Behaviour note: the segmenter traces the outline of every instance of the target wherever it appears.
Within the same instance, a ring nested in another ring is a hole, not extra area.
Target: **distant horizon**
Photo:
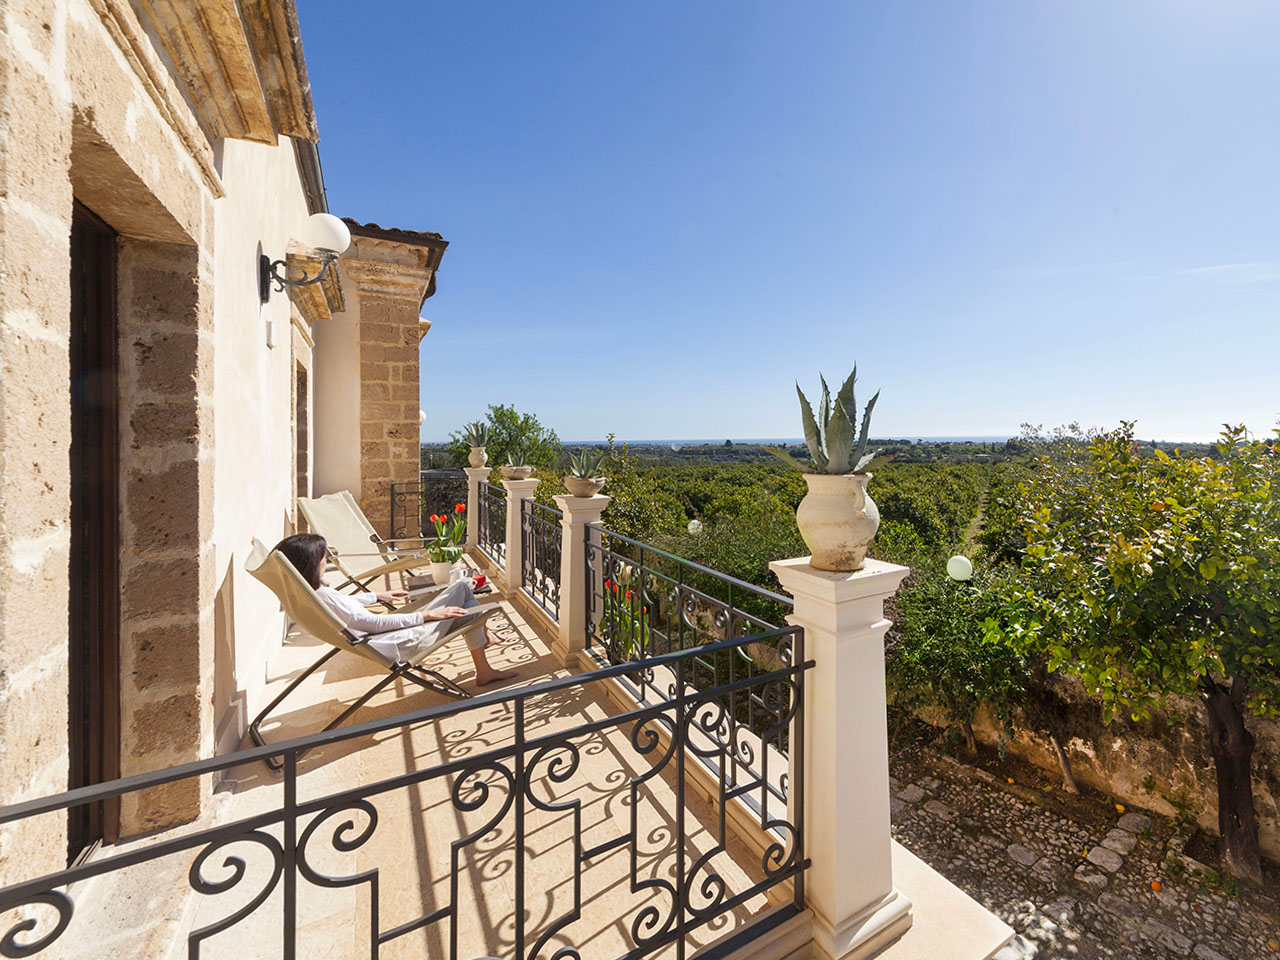
[[[709,445],[723,445],[727,440],[736,445],[802,445],[805,441],[800,437],[780,438],[749,438],[727,437],[680,439],[615,438],[615,444],[691,447]],[[1019,434],[999,435],[987,435],[923,436],[906,434],[900,436],[872,437],[869,443],[915,442],[928,443],[1003,443],[1011,439],[1019,439]],[[1182,443],[1199,444],[1212,443],[1213,439],[1137,437],[1138,441],[1144,443],[1173,444]],[[608,441],[604,438],[594,439],[560,439],[561,446],[605,445]],[[421,445],[446,445],[451,442],[448,438],[441,440],[420,440]]]

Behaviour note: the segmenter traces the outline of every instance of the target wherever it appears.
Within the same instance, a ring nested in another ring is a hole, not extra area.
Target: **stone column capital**
[[[578,497],[567,495],[557,495],[553,497],[562,514],[562,526],[571,527],[579,527],[600,521],[603,511],[611,501],[611,496],[596,494],[590,497]]]
[[[471,467],[463,468],[464,472],[469,479],[476,482],[483,483],[487,482],[489,477],[492,472],[492,468],[486,467],[475,468]]]
[[[519,480],[508,479],[504,478],[501,482],[512,499],[522,500],[532,497],[541,481],[536,478],[531,478]]]

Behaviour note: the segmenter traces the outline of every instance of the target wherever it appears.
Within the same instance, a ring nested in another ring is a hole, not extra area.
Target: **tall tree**
[[[490,405],[485,418],[488,428],[487,452],[490,466],[497,467],[507,463],[508,454],[516,450],[523,451],[523,462],[531,466],[548,468],[554,466],[561,453],[561,442],[555,431],[542,425],[537,415],[518,412],[512,405]],[[450,434],[449,453],[456,466],[466,466],[469,449],[463,430]]]
[[[1280,445],[1247,440],[1243,427],[1227,427],[1213,456],[1175,459],[1158,450],[1140,457],[1130,422],[1096,438],[1072,455],[1042,459],[1020,493],[1026,541],[1022,597],[1035,621],[1020,642],[1047,655],[1049,669],[1075,673],[1102,702],[1105,720],[1123,712],[1136,719],[1152,714],[1170,693],[1200,696],[1208,740],[1217,776],[1219,824],[1224,865],[1234,876],[1261,880],[1261,865],[1251,779],[1254,738],[1246,726],[1246,715],[1280,715]]]

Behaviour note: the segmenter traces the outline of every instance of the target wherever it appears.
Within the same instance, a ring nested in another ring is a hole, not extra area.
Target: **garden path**
[[[1183,853],[1192,830],[1153,814],[1112,810],[1090,817],[1068,817],[1028,798],[1032,790],[1013,787],[986,770],[964,764],[922,745],[896,750],[891,758],[893,834],[897,840],[1013,927],[1018,934],[995,960],[1163,960],[1186,957],[1196,960],[1280,960],[1280,903],[1274,886],[1230,892],[1213,879],[1212,872]]]

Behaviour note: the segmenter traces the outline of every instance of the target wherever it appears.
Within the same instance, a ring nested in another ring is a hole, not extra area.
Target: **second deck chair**
[[[267,745],[259,729],[270,714],[313,673],[337,654],[345,651],[373,662],[386,671],[369,690],[322,729],[329,730],[337,727],[395,679],[403,677],[425,688],[459,698],[471,697],[470,693],[436,671],[421,665],[423,659],[446,642],[481,626],[500,607],[497,603],[484,604],[471,609],[466,616],[449,621],[450,627],[409,661],[393,660],[368,643],[381,634],[356,635],[345,627],[286,557],[255,539],[245,570],[275,593],[287,615],[309,634],[334,647],[291,682],[249,725],[250,736],[258,746]],[[283,760],[272,758],[267,763],[274,768],[280,768]],[[398,612],[414,612],[415,603],[398,608]],[[424,598],[415,605],[424,605],[430,598]]]
[[[424,538],[406,538],[394,540],[382,540],[367,519],[352,495],[347,490],[314,498],[298,498],[297,503],[311,530],[326,539],[330,557],[347,579],[336,588],[340,590],[350,585],[367,592],[371,582],[384,575],[407,571],[427,565],[429,559],[418,549],[404,549],[397,545],[405,543],[423,543]]]

